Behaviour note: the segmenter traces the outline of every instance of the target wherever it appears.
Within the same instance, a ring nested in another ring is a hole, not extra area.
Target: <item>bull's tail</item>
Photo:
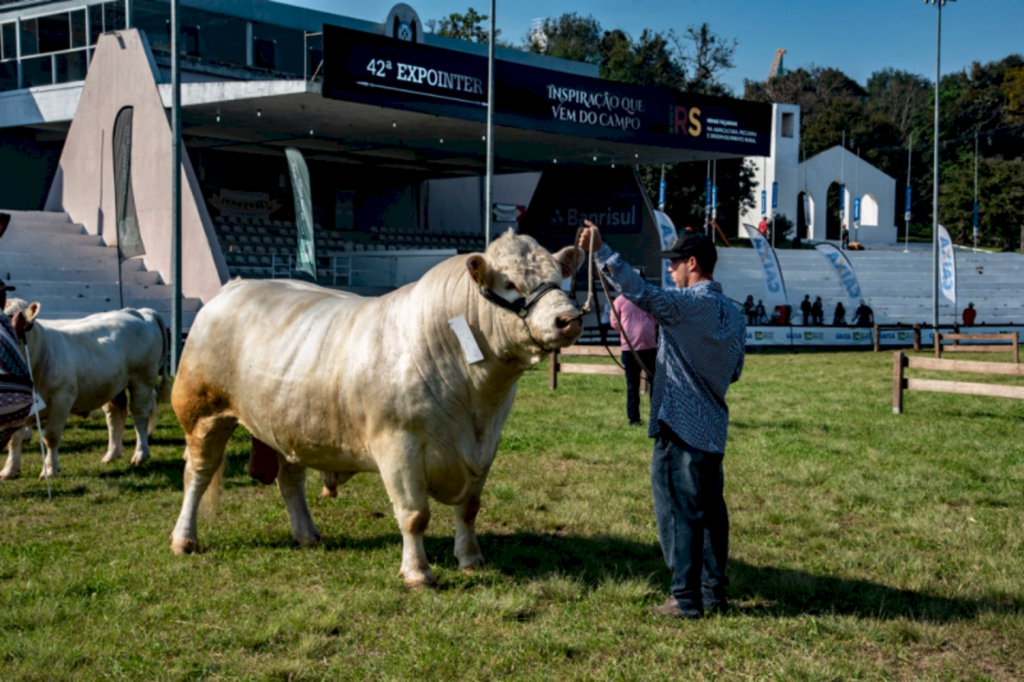
[[[207,517],[214,516],[219,512],[221,495],[223,490],[224,476],[227,458],[223,456],[206,489],[203,493],[200,503],[200,512]],[[188,490],[195,475],[187,446],[184,451],[184,458],[186,462],[184,477],[184,489]]]
[[[155,314],[156,322],[160,330],[162,342],[162,351],[160,360],[159,381],[157,391],[157,404],[169,404],[173,383],[169,374],[170,334],[162,315]]]

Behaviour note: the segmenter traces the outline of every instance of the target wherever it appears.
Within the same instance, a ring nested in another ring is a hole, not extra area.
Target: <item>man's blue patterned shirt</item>
[[[660,422],[664,422],[678,437],[691,446],[707,452],[725,453],[729,411],[725,399],[729,385],[739,379],[744,363],[746,330],[742,314],[724,294],[720,282],[703,281],[686,288],[664,289],[648,284],[605,243],[595,254],[598,265],[606,268],[612,283],[626,298],[653,316],[661,325],[651,406],[649,436],[658,437]]]

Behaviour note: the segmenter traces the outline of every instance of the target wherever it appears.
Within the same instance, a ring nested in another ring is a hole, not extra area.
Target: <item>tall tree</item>
[[[727,70],[734,68],[734,56],[738,41],[724,39],[712,31],[707,22],[697,25],[688,26],[682,36],[670,32],[676,48],[677,58],[681,64],[685,76],[684,91],[720,96],[727,96],[732,94],[731,90],[720,80]]]
[[[484,44],[489,43],[489,26],[484,25],[489,19],[488,15],[478,13],[474,8],[470,7],[465,14],[452,13],[438,21],[432,19],[425,22],[428,29],[435,34],[462,40]],[[500,39],[500,30],[496,29],[495,34],[495,44],[505,46]]]
[[[872,74],[867,81],[868,111],[890,119],[899,131],[902,139],[907,140],[912,129],[922,113],[926,110],[932,86],[927,79],[921,76],[892,68],[888,68]]]
[[[600,64],[602,56],[601,47],[603,33],[600,23],[592,16],[583,17],[575,13],[566,13],[556,18],[548,18],[544,20],[539,30],[527,36],[527,47],[528,51],[553,57],[592,64]]]

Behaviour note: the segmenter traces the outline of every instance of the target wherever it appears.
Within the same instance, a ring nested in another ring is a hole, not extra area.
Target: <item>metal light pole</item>
[[[488,83],[487,106],[486,139],[486,157],[485,202],[485,249],[490,243],[491,237],[492,221],[494,157],[493,130],[494,96],[494,75],[495,25],[495,0],[490,0],[490,16],[488,50]]]
[[[182,251],[181,247],[182,235],[181,212],[181,158],[180,57],[178,44],[180,29],[179,0],[171,0],[171,53],[172,108],[171,115],[172,141],[172,192],[171,215],[171,267],[172,289],[171,326],[171,375],[176,375],[181,353],[182,321]]]
[[[939,249],[938,236],[939,214],[939,152],[940,72],[941,36],[941,8],[948,0],[925,0],[925,4],[935,4],[937,8],[936,70],[935,88],[934,119],[933,190],[933,240],[932,279],[931,284],[932,290],[933,328],[937,329],[939,317],[938,283],[939,271]]]
[[[909,138],[907,180],[906,191],[905,212],[904,216],[905,222],[905,246],[904,253],[909,252],[909,235],[911,215],[910,195],[911,191],[911,176],[912,158],[913,138],[911,134]]]

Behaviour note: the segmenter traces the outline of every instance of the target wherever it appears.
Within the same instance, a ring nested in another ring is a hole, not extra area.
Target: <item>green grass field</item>
[[[107,437],[101,416],[71,422],[62,449],[62,473],[48,501],[35,438],[27,449],[22,479],[0,485],[0,680],[112,679],[597,679],[1022,679],[1024,667],[1024,401],[908,392],[903,416],[891,414],[892,353],[749,354],[744,378],[731,390],[732,422],[726,462],[726,493],[732,521],[731,593],[735,614],[696,622],[665,621],[644,611],[665,598],[668,584],[651,509],[648,467],[651,445],[644,429],[626,427],[622,378],[565,374],[557,391],[548,391],[546,362],[525,376],[484,495],[478,530],[488,566],[472,575],[460,574],[452,554],[454,525],[450,511],[436,504],[425,546],[440,584],[437,590],[409,592],[397,576],[402,544],[380,479],[366,474],[344,485],[337,500],[319,500],[319,476],[310,475],[307,494],[325,543],[312,551],[294,548],[284,506],[275,487],[262,487],[245,476],[248,441],[241,429],[232,442],[222,514],[199,522],[201,554],[172,557],[168,538],[181,505],[182,435],[172,412],[164,410],[147,465],[100,464]]]

